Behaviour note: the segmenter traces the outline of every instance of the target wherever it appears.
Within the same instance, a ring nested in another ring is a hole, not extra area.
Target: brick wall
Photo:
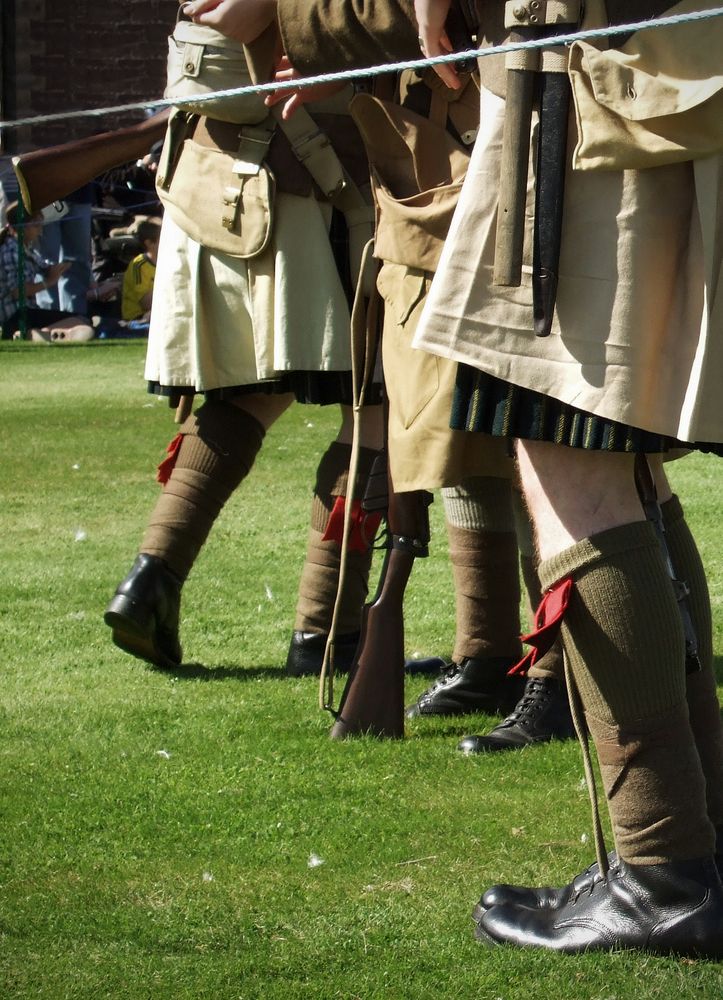
[[[1,0],[5,10],[3,20],[3,50],[7,57],[3,83],[3,117],[13,118],[114,105],[161,97],[165,83],[166,39],[174,23],[178,5],[177,0]],[[92,119],[78,119],[6,131],[2,138],[2,153],[22,152],[132,123],[143,117],[139,111]]]

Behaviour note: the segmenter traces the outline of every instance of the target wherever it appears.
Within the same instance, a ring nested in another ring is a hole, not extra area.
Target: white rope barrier
[[[418,70],[442,64],[480,58],[528,49],[540,49],[563,45],[568,46],[577,41],[590,41],[641,30],[658,29],[691,22],[709,20],[723,15],[723,6],[701,11],[696,11],[602,28],[591,29],[537,39],[451,53],[446,55],[410,60],[305,77],[293,81],[253,85],[196,95],[192,99],[193,105],[242,95],[261,94],[300,89],[337,82],[346,82],[406,70]],[[183,101],[176,98],[160,98],[156,100],[129,103],[107,107],[49,114],[10,120],[0,120],[0,129],[11,129],[74,119],[100,117],[132,111],[154,111],[168,107],[183,107]]]

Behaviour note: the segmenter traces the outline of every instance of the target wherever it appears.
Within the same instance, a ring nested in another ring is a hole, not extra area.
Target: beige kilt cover
[[[393,262],[383,262],[376,284],[385,303],[382,345],[385,386],[389,401],[388,428],[388,459],[393,485],[397,492],[455,486],[470,477],[511,478],[513,467],[507,440],[450,429],[449,423],[457,366],[453,362],[412,348],[412,340],[431,281],[430,273]]]
[[[351,368],[348,305],[335,265],[328,236],[330,208],[313,198],[277,193],[275,203],[275,226],[269,247],[261,254],[247,261],[209,250],[188,237],[166,213],[163,220],[155,281],[145,374],[147,380],[170,386],[193,386],[199,391],[258,383],[291,371],[347,371]]]
[[[481,97],[481,127],[450,232],[414,341],[416,347],[471,365],[517,385],[548,394],[580,409],[684,441],[723,442],[723,158],[719,155],[640,170],[568,171],[556,313],[551,336],[539,339],[533,333],[531,277],[532,203],[529,191],[522,286],[515,288],[493,286],[492,277],[504,102],[483,87]],[[589,2],[587,27],[601,21],[601,4]],[[578,137],[571,122],[570,153]],[[633,35],[626,48],[636,45]]]

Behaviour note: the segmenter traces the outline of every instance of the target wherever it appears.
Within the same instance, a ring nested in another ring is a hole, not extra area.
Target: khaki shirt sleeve
[[[293,66],[306,75],[381,64],[420,56],[413,0],[278,0],[278,17],[284,48]]]
[[[588,43],[574,43],[570,56],[570,72],[578,131],[578,141],[574,156],[576,170],[637,169],[701,158],[723,150],[723,72],[720,55],[723,50],[723,16],[718,18],[638,31],[619,49],[601,51]],[[665,12],[672,15],[718,6],[718,0],[684,0]]]

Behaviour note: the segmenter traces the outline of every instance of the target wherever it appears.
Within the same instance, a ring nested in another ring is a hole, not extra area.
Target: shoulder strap
[[[284,132],[292,147],[295,156],[311,175],[326,198],[332,202],[341,193],[346,183],[344,170],[327,136],[322,132],[306,109],[301,106],[289,120],[282,119],[282,109],[280,105],[275,105],[270,109],[277,126]]]
[[[342,165],[328,138],[305,108],[299,108],[289,121],[282,118],[280,105],[276,105],[271,109],[277,125],[285,134],[296,157],[312,177],[326,198],[344,215],[349,235],[349,263],[353,282],[361,279],[361,284],[367,296],[371,294],[374,279],[370,265],[363,266],[363,250],[367,242],[372,238],[374,229],[374,206],[370,199],[365,198],[362,192]]]

